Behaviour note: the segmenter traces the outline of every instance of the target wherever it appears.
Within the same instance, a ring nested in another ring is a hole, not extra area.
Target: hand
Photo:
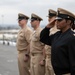
[[[45,60],[41,60],[40,63],[41,66],[44,66],[45,64]]]
[[[51,21],[50,20],[49,25],[48,23],[46,27],[50,28],[54,27],[56,19],[55,21],[55,17],[53,17]]]
[[[24,56],[24,60],[26,63],[29,59],[29,56],[24,55],[26,56]]]

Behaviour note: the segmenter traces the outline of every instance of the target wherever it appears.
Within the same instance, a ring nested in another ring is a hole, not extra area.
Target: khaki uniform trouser
[[[46,70],[45,68],[46,75],[54,75],[54,73],[51,63],[51,56],[50,55],[46,55],[46,60],[45,58],[46,62],[45,66]]]
[[[25,62],[24,59],[24,58],[26,51],[19,51],[18,54],[18,63],[19,71],[19,75],[30,75],[29,71],[30,67],[30,64],[29,66],[30,62],[30,58],[29,60]]]
[[[45,65],[43,66],[40,65],[40,61],[42,60],[43,56],[42,54],[36,54],[32,55],[31,53],[31,59],[30,66],[31,70],[30,68],[31,75],[45,75]]]

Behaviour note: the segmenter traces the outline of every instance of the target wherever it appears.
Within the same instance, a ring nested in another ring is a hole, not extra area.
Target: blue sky
[[[48,20],[47,22],[47,17],[46,17],[48,13],[48,10],[51,9],[57,10],[57,8],[60,8],[58,7],[66,9],[74,13],[75,13],[75,0],[0,0],[0,24],[4,23],[5,24],[18,24],[17,21],[18,13],[22,13],[28,15],[30,17],[32,12],[33,13],[34,13],[38,15],[43,18],[43,22],[42,20],[41,24],[47,24]],[[27,24],[30,24],[30,20],[29,23]]]

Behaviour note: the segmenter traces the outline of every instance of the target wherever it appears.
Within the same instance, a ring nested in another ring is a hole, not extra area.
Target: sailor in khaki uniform
[[[51,46],[47,45],[45,45],[45,52],[46,56],[45,54],[46,57],[45,62],[46,60],[45,68],[46,72],[45,70],[46,74],[47,75],[54,75],[54,73],[51,63]],[[48,19],[49,23],[53,17],[54,19],[56,16],[56,11],[55,11],[51,9],[49,9]],[[56,27],[56,25],[49,31],[52,32],[48,35],[51,35],[55,33],[57,31],[58,31]]]
[[[42,29],[40,27],[40,21],[43,19],[35,14],[31,14],[31,26],[33,27],[34,31],[31,37],[30,49],[31,59],[31,65],[30,63],[31,67],[30,72],[31,70],[31,75],[45,75],[45,66],[43,58],[43,52],[44,44],[40,42],[40,33]]]
[[[27,25],[27,24],[29,17],[23,14],[19,13],[18,16],[18,21],[19,25],[21,28],[18,34],[17,40],[17,44],[18,56],[18,63],[19,71],[20,75],[30,75],[29,70],[29,65],[30,67],[29,63],[30,65],[29,59],[30,61],[29,56],[29,48],[30,40],[30,36],[32,32],[32,31]]]

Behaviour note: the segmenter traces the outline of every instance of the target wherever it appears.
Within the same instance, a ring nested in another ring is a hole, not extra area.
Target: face
[[[21,27],[28,22],[26,21],[28,20],[23,19],[18,21],[20,27]]]
[[[33,20],[31,21],[31,25],[34,29],[35,28],[37,24],[37,20]]]
[[[55,21],[57,22],[56,23],[57,29],[60,29],[61,30],[67,27],[67,23],[65,19],[59,19]]]
[[[50,22],[51,20],[55,18],[55,16],[51,17],[48,17],[48,21]]]

